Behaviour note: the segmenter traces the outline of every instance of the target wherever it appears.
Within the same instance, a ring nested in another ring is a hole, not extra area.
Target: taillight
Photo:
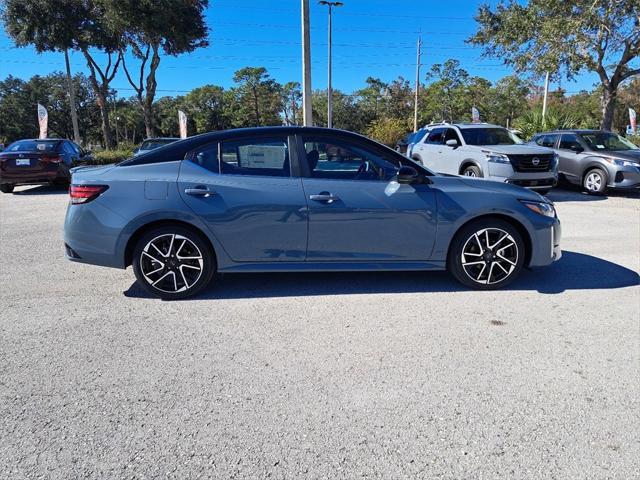
[[[51,157],[42,157],[42,161],[44,162],[57,163],[61,163],[63,159],[59,156],[55,156]]]
[[[74,185],[72,184],[69,189],[70,199],[71,204],[82,204],[87,203],[95,199],[101,194],[108,189],[108,185]]]

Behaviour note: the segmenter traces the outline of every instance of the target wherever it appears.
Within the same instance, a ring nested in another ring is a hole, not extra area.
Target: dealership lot
[[[638,195],[585,196],[572,189],[551,192],[563,224],[563,259],[548,268],[525,273],[508,291],[467,292],[445,273],[275,274],[227,276],[194,300],[170,303],[149,298],[134,283],[133,273],[69,263],[63,256],[62,230],[67,194],[52,187],[21,187],[16,195],[0,195],[0,478],[153,478],[157,477],[288,478],[632,478],[640,468],[639,418],[640,306],[640,203]]]

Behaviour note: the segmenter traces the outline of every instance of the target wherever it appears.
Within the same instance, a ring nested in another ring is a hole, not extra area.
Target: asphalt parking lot
[[[587,196],[576,191],[558,190],[551,194],[563,223],[563,259],[549,268],[527,272],[506,292],[473,292],[465,290],[444,273],[228,275],[196,299],[170,303],[148,298],[134,283],[133,273],[70,263],[63,257],[62,232],[67,193],[51,187],[22,187],[13,195],[0,195],[0,478],[414,478],[631,479],[640,472],[640,288],[640,198],[636,195]]]

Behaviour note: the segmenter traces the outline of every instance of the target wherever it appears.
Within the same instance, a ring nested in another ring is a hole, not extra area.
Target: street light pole
[[[321,0],[319,4],[328,6],[328,73],[327,102],[327,127],[332,129],[333,125],[332,117],[333,115],[333,102],[332,79],[332,7],[339,7],[343,5],[343,3],[338,1],[331,1]]]

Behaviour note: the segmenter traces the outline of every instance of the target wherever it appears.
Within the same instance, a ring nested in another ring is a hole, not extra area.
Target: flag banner
[[[631,130],[634,132],[638,131],[637,130],[637,124],[636,113],[634,109],[630,108],[629,109],[629,115]]]
[[[46,139],[48,131],[48,114],[46,108],[40,104],[37,104],[37,112],[40,131],[39,138],[42,139]]]
[[[187,116],[183,111],[179,110],[178,109],[179,124],[180,138],[183,138],[181,139],[187,138]]]
[[[480,114],[479,110],[476,107],[472,107],[472,122],[475,123],[480,123]]]

